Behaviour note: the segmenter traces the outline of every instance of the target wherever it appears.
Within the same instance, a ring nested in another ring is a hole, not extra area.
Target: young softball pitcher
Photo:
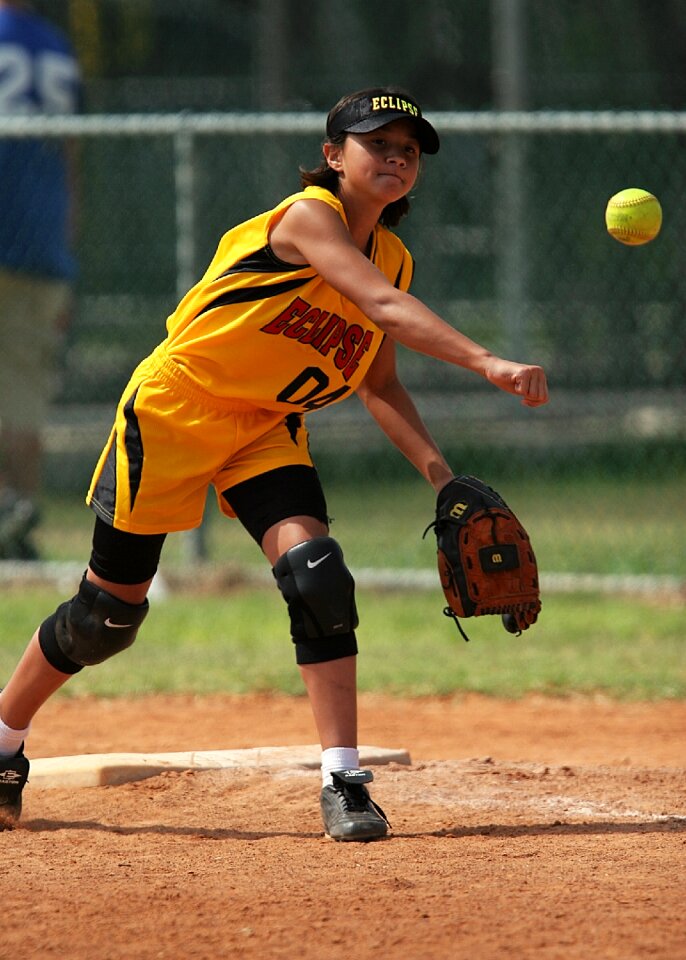
[[[86,500],[96,515],[90,563],[76,594],[42,622],[0,696],[0,811],[6,826],[17,820],[30,765],[23,750],[33,716],[52,694],[83,667],[98,664],[131,646],[148,611],[147,595],[167,533],[199,526],[208,485],[214,486],[222,513],[238,519],[263,550],[287,606],[295,655],[310,701],[322,749],[321,811],[326,834],[337,840],[367,841],[387,836],[389,824],[365,787],[373,775],[359,768],[356,696],[357,617],[353,581],[338,542],[329,535],[326,501],[309,452],[305,415],[357,393],[379,426],[437,493],[454,475],[396,375],[395,343],[473,372],[532,407],[547,402],[546,378],[540,366],[500,359],[450,326],[408,292],[413,270],[411,255],[391,230],[407,212],[423,154],[436,154],[440,139],[412,97],[394,87],[363,90],[342,98],[328,114],[322,162],[314,171],[301,171],[302,190],[225,234],[205,274],[168,318],[166,339],[137,367],[118,405],[113,430],[95,471]]]

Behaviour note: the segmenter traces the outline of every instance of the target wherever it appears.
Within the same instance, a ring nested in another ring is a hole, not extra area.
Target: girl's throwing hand
[[[523,405],[534,407],[547,403],[549,398],[546,376],[543,368],[537,365],[523,364],[505,360],[492,356],[487,362],[484,372],[486,379],[502,390],[515,395],[521,396]]]

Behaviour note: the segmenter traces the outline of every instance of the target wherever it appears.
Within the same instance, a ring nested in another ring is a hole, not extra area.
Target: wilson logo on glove
[[[424,535],[433,527],[436,535],[438,567],[442,589],[449,605],[442,612],[454,620],[461,635],[469,640],[457,618],[496,614],[501,615],[504,627],[510,632],[519,634],[536,621],[541,606],[536,558],[527,533],[515,515],[498,493],[475,477],[461,476],[449,482],[438,494],[435,520],[424,530]]]

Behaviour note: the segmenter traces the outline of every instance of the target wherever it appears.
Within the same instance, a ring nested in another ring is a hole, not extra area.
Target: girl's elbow
[[[397,325],[400,318],[406,295],[394,288],[384,290],[371,297],[364,311],[377,326],[385,332],[391,334]]]

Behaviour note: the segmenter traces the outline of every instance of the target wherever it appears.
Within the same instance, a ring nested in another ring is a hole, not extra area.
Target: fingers
[[[492,357],[487,365],[485,374],[487,379],[500,388],[510,393],[521,396],[523,405],[536,407],[548,402],[548,388],[545,372],[541,366],[523,364]]]
[[[515,393],[522,396],[522,403],[527,406],[534,407],[544,404],[548,401],[548,390],[546,377],[542,368],[538,366],[528,366],[522,368],[514,377]]]

